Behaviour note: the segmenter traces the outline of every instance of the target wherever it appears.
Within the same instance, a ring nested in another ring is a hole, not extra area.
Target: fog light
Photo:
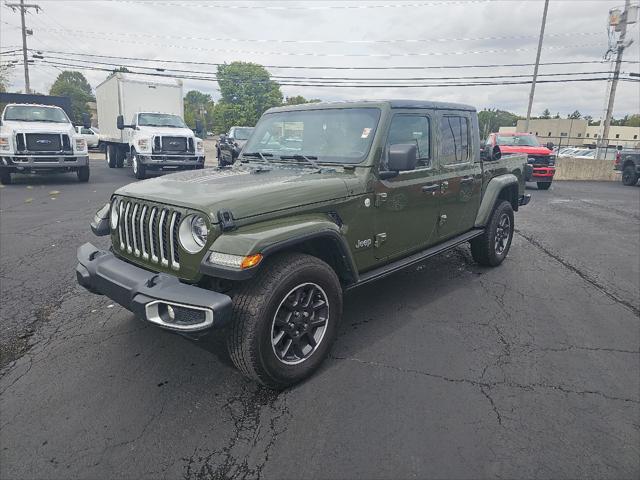
[[[167,305],[167,313],[170,320],[173,321],[175,320],[175,312],[172,306],[171,305]]]

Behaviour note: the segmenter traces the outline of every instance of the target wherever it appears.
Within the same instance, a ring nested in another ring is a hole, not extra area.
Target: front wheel
[[[623,169],[622,176],[622,183],[626,186],[635,186],[638,181],[639,176],[634,166],[632,165],[628,165]]]
[[[472,256],[477,263],[486,266],[496,266],[500,265],[507,255],[511,245],[514,231],[514,214],[511,204],[507,201],[502,200],[495,208],[491,216],[483,234],[471,241],[471,250]]]
[[[231,359],[237,368],[246,376],[270,388],[283,389],[301,381],[311,375],[325,359],[336,336],[342,312],[342,289],[336,274],[330,266],[313,256],[295,253],[278,256],[267,262],[253,279],[242,284],[233,296],[233,319],[227,342]]]
[[[106,148],[106,161],[109,168],[116,168],[117,162],[117,153],[118,153],[117,149],[115,145],[107,145]]]
[[[136,153],[135,150],[132,154],[132,163],[134,176],[138,179],[146,179],[146,169],[145,165],[140,162]]]
[[[77,171],[77,177],[80,182],[88,182],[90,175],[90,168],[87,164],[87,166],[79,167]]]

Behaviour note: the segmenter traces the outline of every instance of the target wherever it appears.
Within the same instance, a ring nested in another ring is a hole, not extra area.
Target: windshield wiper
[[[269,153],[255,152],[250,152],[248,153],[244,153],[243,152],[242,157],[252,157],[261,159],[262,161],[268,165],[272,166],[274,164],[273,163],[265,157],[273,157],[273,154]]]
[[[293,155],[283,155],[278,158],[285,160],[289,159],[293,159],[298,161],[303,160],[310,164],[314,168],[319,172],[323,169],[313,160],[317,160],[319,158],[316,156],[309,156],[298,154]]]

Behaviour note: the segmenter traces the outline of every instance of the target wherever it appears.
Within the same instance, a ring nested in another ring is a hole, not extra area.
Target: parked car
[[[624,185],[629,186],[633,186],[637,184],[640,177],[640,150],[636,149],[622,149],[624,150],[618,151],[614,163],[614,170],[621,172],[621,180]]]
[[[205,334],[226,335],[231,360],[243,374],[273,389],[285,388],[308,377],[326,359],[340,324],[344,292],[384,277],[469,241],[472,256],[480,264],[494,267],[501,264],[509,252],[514,232],[514,213],[531,198],[524,193],[527,155],[503,155],[498,147],[481,155],[476,108],[458,104],[403,100],[298,105],[269,109],[262,117],[233,167],[202,172],[182,172],[120,188],[94,218],[92,229],[97,235],[111,235],[111,249],[101,249],[87,242],[78,249],[77,281],[91,292],[106,295],[155,326],[192,337]],[[292,123],[304,132],[295,154],[285,145],[288,137],[281,126]]]
[[[85,182],[89,181],[90,171],[87,144],[85,139],[77,133],[71,121],[63,109],[57,106],[29,104],[9,104],[4,108],[0,121],[0,183],[6,185],[12,183],[12,174],[21,173],[45,173],[76,172],[79,181]],[[83,119],[85,129],[90,126],[89,118],[85,115]]]
[[[532,168],[527,170],[527,176],[526,181],[536,182],[539,190],[546,190],[550,188],[555,172],[555,166],[556,156],[553,151],[554,145],[550,142],[545,146],[542,146],[535,135],[527,133],[491,133],[487,139],[485,147],[491,149],[498,145],[502,153],[517,153],[526,154],[528,158],[528,162]]]
[[[98,148],[100,142],[98,130],[94,127],[87,128],[83,126],[76,126],[75,128],[78,135],[85,139],[86,142],[89,149],[94,149]]]
[[[227,134],[222,134],[216,144],[216,153],[218,160],[218,164],[221,166],[229,165],[233,163],[253,131],[255,127],[248,127],[232,126]]]

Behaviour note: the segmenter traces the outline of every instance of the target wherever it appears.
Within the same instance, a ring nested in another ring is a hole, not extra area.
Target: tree
[[[205,131],[209,130],[214,124],[214,108],[215,106],[211,96],[196,90],[190,90],[184,98],[184,117],[185,121],[190,128],[195,129],[196,120],[200,120],[203,121]]]
[[[640,127],[640,114],[633,114],[629,116],[624,117],[626,118],[625,119],[624,126],[633,127]]]
[[[298,96],[286,97],[284,104],[285,105],[295,105],[311,103],[318,103],[322,101],[319,99],[307,99],[300,95],[296,95]]]
[[[589,115],[586,115],[582,117],[586,122],[587,120],[587,125],[591,125],[593,120],[593,117]]]
[[[120,66],[111,71],[113,72],[111,72],[108,76],[108,79],[117,73],[130,73],[130,71],[127,67],[121,66]]]
[[[254,126],[264,111],[272,107],[281,105],[283,98],[279,84],[272,80],[268,71],[262,66],[254,63],[234,62],[229,64],[219,65],[217,69],[217,78],[221,94],[221,98],[214,108],[214,132],[219,133],[226,132],[232,125]]]
[[[549,119],[551,118],[551,114],[549,110],[547,109],[545,109],[542,114],[540,118],[543,119]]]
[[[556,119],[560,119],[561,118],[559,112],[557,112],[555,116],[552,118]]]
[[[574,112],[567,116],[569,117],[566,118],[573,119],[580,119],[581,117],[580,111],[576,110]]]
[[[82,113],[90,113],[86,104],[90,101],[96,101],[90,85],[82,73],[75,71],[64,71],[58,75],[50,90],[50,95],[63,96],[69,97],[71,100],[73,122],[80,123],[82,118]]]
[[[498,132],[500,127],[507,126],[516,126],[519,117],[511,112],[495,109],[496,110],[484,109],[478,113],[478,119],[481,139],[486,139],[490,133]]]
[[[9,78],[13,65],[9,64],[2,64],[0,67],[0,93],[7,92],[9,85]]]

